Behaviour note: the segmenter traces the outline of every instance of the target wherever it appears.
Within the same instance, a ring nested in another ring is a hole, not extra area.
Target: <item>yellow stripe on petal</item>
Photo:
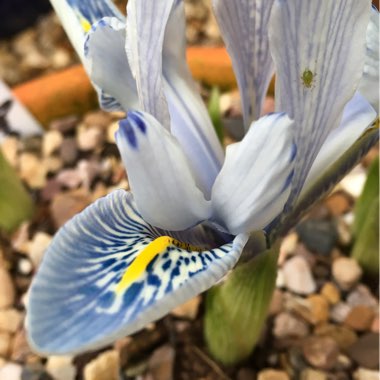
[[[171,245],[185,250],[201,252],[203,249],[177,240],[171,237],[167,236],[162,236],[157,238],[147,245],[145,249],[140,253],[127,269],[124,274],[121,280],[116,288],[116,293],[119,293],[126,289],[143,274],[150,262],[159,254],[164,252]]]
[[[90,31],[91,29],[91,23],[86,19],[85,18],[81,18],[80,22],[83,29],[86,33]]]

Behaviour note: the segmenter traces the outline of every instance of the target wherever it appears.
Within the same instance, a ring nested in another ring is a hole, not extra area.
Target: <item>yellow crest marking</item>
[[[86,33],[90,31],[91,29],[91,23],[86,19],[85,18],[81,18],[80,22],[83,29]]]
[[[127,288],[135,281],[139,278],[146,269],[149,264],[156,256],[164,251],[171,245],[175,246],[182,249],[201,252],[202,249],[180,241],[168,236],[162,236],[157,238],[147,245],[138,255],[135,259],[126,270],[121,280],[116,288],[116,293],[119,293]]]

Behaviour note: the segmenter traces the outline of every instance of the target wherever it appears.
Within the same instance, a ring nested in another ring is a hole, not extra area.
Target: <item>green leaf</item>
[[[223,142],[224,135],[222,119],[220,108],[220,92],[218,87],[213,87],[211,91],[211,92],[208,104],[208,111],[212,122],[218,137],[221,143]]]
[[[4,229],[5,231],[10,232],[19,226],[21,222],[31,217],[33,210],[33,203],[26,190],[23,186],[17,174],[5,159],[0,150],[0,229]]]
[[[250,261],[241,265],[234,270],[223,284],[213,288],[207,293],[204,332],[209,350],[214,357],[225,365],[233,365],[247,358],[253,350],[261,333],[267,314],[275,286],[277,271],[278,248],[273,248],[260,254]]]
[[[353,232],[354,236],[359,236],[361,230],[364,226],[368,217],[369,212],[373,206],[372,204],[376,198],[379,194],[379,158],[377,157],[372,163],[368,171],[367,179],[361,195],[356,204],[355,209],[355,217],[353,227]]]
[[[369,170],[367,179],[362,193],[356,204],[355,211],[355,218],[353,226],[353,231],[355,238],[355,242],[352,251],[351,256],[357,260],[367,274],[378,276],[379,270],[379,158],[376,158],[372,164]]]

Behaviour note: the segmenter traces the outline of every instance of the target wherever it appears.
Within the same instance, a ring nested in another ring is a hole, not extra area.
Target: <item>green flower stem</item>
[[[209,100],[208,105],[208,112],[220,142],[223,143],[224,133],[223,127],[222,118],[220,107],[220,92],[218,87],[213,87],[211,91]]]
[[[5,231],[10,232],[16,228],[23,221],[31,217],[33,210],[33,203],[27,192],[16,173],[3,156],[0,149],[0,225],[0,229],[4,229]]]
[[[247,358],[252,352],[260,336],[270,304],[275,286],[277,272],[278,246],[261,253],[250,261],[239,266],[233,271],[224,283],[211,289],[207,294],[204,333],[209,350],[214,357],[225,365],[233,365]]]

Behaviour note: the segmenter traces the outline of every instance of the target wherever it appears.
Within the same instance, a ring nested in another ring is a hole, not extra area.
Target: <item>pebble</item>
[[[13,305],[15,298],[15,291],[13,283],[11,277],[6,269],[0,266],[0,309],[9,307]]]
[[[294,337],[298,338],[307,336],[309,333],[309,328],[307,324],[303,321],[297,318],[289,312],[282,312],[275,317],[274,324],[273,333],[275,337],[280,338],[285,338]]]
[[[324,255],[330,254],[336,243],[338,238],[338,236],[335,225],[332,221],[320,220],[316,220],[310,219],[300,223],[296,228],[298,234],[300,239],[310,251]]]
[[[119,356],[117,350],[110,350],[100,354],[94,359],[87,364],[84,369],[83,376],[84,380],[119,380]]]
[[[289,375],[285,372],[280,370],[270,369],[264,369],[258,373],[257,380],[290,380],[290,379]]]
[[[371,333],[367,333],[361,336],[347,351],[347,353],[351,359],[352,359],[360,366],[369,369],[379,369],[379,334]]]
[[[22,329],[17,332],[14,337],[13,340],[11,355],[11,358],[13,361],[24,362],[29,358],[34,356],[34,355],[28,343],[25,330],[23,327]]]
[[[376,316],[373,321],[371,325],[371,330],[372,332],[379,333],[380,332],[379,325],[379,316]]]
[[[45,157],[42,161],[42,164],[45,168],[47,173],[49,174],[58,172],[63,166],[63,162],[61,158],[59,157],[51,156],[47,156],[49,157]]]
[[[339,257],[333,261],[332,268],[332,273],[334,278],[342,290],[348,290],[352,288],[360,279],[362,275],[362,270],[356,260],[351,258],[345,257]]]
[[[341,181],[339,185],[346,193],[350,194],[353,198],[358,198],[362,192],[367,177],[367,173],[361,164],[359,164],[351,171],[349,175],[345,176]]]
[[[5,357],[6,359],[9,355],[11,348],[12,341],[11,334],[7,332],[0,332],[0,357]]]
[[[76,373],[76,369],[72,362],[72,356],[49,356],[46,365],[46,369],[49,374],[56,380],[75,380]]]
[[[283,268],[278,268],[277,272],[276,281],[276,287],[279,288],[285,288],[286,284],[285,281],[285,277],[284,273]]]
[[[21,312],[15,309],[11,308],[12,309],[0,309],[0,331],[12,333],[15,333],[21,324],[23,319],[23,316]]]
[[[3,380],[22,380],[21,376],[22,374],[22,369],[21,365],[12,363],[8,363],[1,367],[0,370],[0,379]]]
[[[284,306],[284,298],[283,293],[281,290],[277,289],[275,289],[272,296],[271,303],[269,309],[269,315],[274,315],[278,314],[283,310]]]
[[[327,198],[324,203],[328,208],[333,216],[339,216],[346,213],[348,211],[349,211],[352,206],[352,202],[347,195],[342,191],[337,191]]]
[[[372,294],[368,287],[362,284],[360,284],[354,288],[348,295],[346,300],[349,305],[353,306],[357,306],[361,305],[370,307],[376,310],[378,309],[379,303],[378,305],[378,300]]]
[[[184,318],[188,319],[193,320],[195,319],[198,313],[198,311],[201,299],[199,296],[198,296],[191,299],[183,304],[178,306],[171,311],[171,314],[179,318]]]
[[[91,127],[93,126],[98,127],[105,130],[109,125],[112,121],[112,119],[109,113],[99,110],[97,111],[92,111],[87,113],[84,117],[83,122],[86,126]]]
[[[173,378],[175,351],[170,345],[165,345],[155,350],[149,360],[148,364],[149,372],[151,373],[153,380],[172,380]]]
[[[46,182],[46,169],[41,160],[35,155],[31,153],[22,153],[20,156],[20,160],[19,171],[21,179],[25,180],[26,183],[33,189],[38,189],[43,188]]]
[[[28,254],[35,268],[38,268],[44,255],[44,254],[52,239],[52,236],[44,232],[38,232],[34,235],[33,239],[30,243],[28,251]]]
[[[65,186],[66,188],[73,189],[77,188],[82,184],[83,180],[81,173],[76,169],[63,169],[56,177],[56,179],[59,184]]]
[[[51,377],[45,370],[44,366],[40,363],[30,363],[32,364],[27,364],[23,369],[21,377],[21,380],[56,380]]]
[[[373,310],[367,306],[361,305],[352,308],[344,321],[345,325],[357,331],[362,332],[370,329],[375,316],[375,314]]]
[[[333,368],[337,361],[339,353],[339,349],[337,344],[332,338],[328,337],[324,337],[312,336],[313,337],[306,338],[303,344],[303,353],[306,360],[312,365],[317,368],[322,369],[328,370]]]
[[[343,323],[347,316],[351,310],[351,306],[344,302],[340,302],[336,304],[330,309],[330,316],[333,321],[339,323]]]
[[[77,161],[79,154],[77,143],[75,139],[73,138],[67,138],[63,140],[59,153],[62,160],[64,164],[71,166],[72,165]]]
[[[107,128],[106,141],[109,143],[115,144],[116,143],[115,136],[116,131],[118,130],[119,126],[118,122],[114,122],[110,124],[109,124]]]
[[[305,368],[301,373],[300,380],[328,380],[327,374],[324,372],[309,368]]]
[[[323,296],[316,294],[315,294],[308,297],[308,302],[310,313],[310,322],[316,325],[322,322],[326,322],[329,318],[329,306],[328,302]]]
[[[3,140],[1,144],[1,148],[0,148],[4,156],[11,166],[16,167],[18,163],[19,159],[18,155],[19,143],[18,139],[14,137],[6,136]]]
[[[343,218],[339,218],[337,222],[337,223],[338,243],[343,246],[347,246],[351,243],[352,239],[352,235],[351,228],[344,220]]]
[[[51,122],[49,128],[51,130],[55,130],[60,132],[64,134],[71,132],[74,132],[77,124],[78,124],[78,117],[73,115],[62,118],[58,119],[57,119]]]
[[[279,255],[278,263],[281,267],[282,266],[287,258],[295,253],[298,241],[298,234],[294,232],[288,235],[282,240],[280,248]]]
[[[59,148],[63,141],[63,137],[61,133],[59,131],[55,130],[48,130],[50,131],[46,131],[43,135],[42,148],[42,152],[45,157],[51,155]]]
[[[90,204],[91,200],[89,193],[85,189],[79,188],[81,189],[71,190],[71,191],[59,194],[54,198],[50,206],[51,214],[56,228],[60,227],[75,215],[81,211]]]
[[[316,291],[316,284],[311,272],[310,268],[306,260],[302,257],[294,256],[285,262],[283,269],[285,283],[287,288],[292,291],[299,294],[310,294]]]
[[[103,133],[99,128],[95,127],[91,127],[87,128],[83,127],[79,127],[78,130],[77,139],[77,143],[80,150],[85,151],[90,151],[100,146],[103,141]]]
[[[322,287],[320,294],[332,305],[334,305],[338,303],[341,299],[341,295],[339,290],[335,284],[331,282],[326,282]]]
[[[354,374],[354,379],[357,380],[379,380],[380,376],[380,375],[379,371],[368,370],[368,369],[363,368],[359,368]]]
[[[358,340],[358,336],[354,331],[347,327],[328,323],[317,325],[313,333],[318,336],[327,336],[332,338],[338,345],[340,350],[346,351],[350,347]]]

